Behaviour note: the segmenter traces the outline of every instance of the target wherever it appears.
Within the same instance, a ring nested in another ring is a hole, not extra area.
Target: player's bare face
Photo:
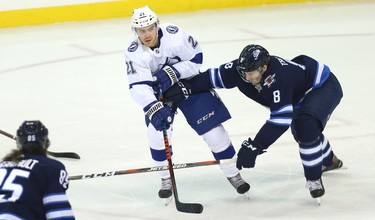
[[[150,47],[157,47],[159,42],[158,41],[158,36],[157,31],[158,29],[156,24],[152,24],[152,25],[145,27],[136,29],[136,32],[140,40],[145,46]]]
[[[257,85],[261,82],[263,73],[267,70],[267,65],[263,65],[263,66],[258,68],[258,69],[252,71],[246,72],[244,72],[245,78],[246,81],[252,83],[252,85],[256,86]]]
[[[247,72],[243,72],[245,73],[245,77],[246,81],[252,83],[253,86],[254,84],[254,86],[259,84],[262,78],[262,75],[260,70],[258,69],[256,70]]]

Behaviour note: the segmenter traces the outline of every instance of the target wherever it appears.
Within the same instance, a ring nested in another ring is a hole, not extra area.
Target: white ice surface
[[[203,214],[195,215],[177,212],[173,203],[166,207],[157,196],[160,181],[157,173],[134,174],[84,180],[71,181],[68,195],[77,218],[81,220],[102,219],[108,220],[127,219],[141,220],[190,219],[340,219],[374,219],[375,189],[375,135],[373,110],[375,106],[374,96],[375,5],[374,1],[356,1],[345,3],[326,3],[274,6],[214,11],[203,11],[160,16],[161,22],[174,22],[189,32],[201,43],[204,51],[204,64],[202,70],[213,67],[236,58],[244,46],[251,43],[262,44],[273,54],[289,59],[301,54],[309,55],[327,64],[340,80],[344,90],[344,98],[332,116],[325,132],[337,156],[343,160],[347,169],[324,174],[323,179],[326,191],[320,208],[307,192],[297,146],[288,130],[266,153],[258,158],[256,169],[241,170],[242,175],[251,185],[250,200],[237,194],[224,177],[217,166],[175,170],[179,195],[181,202],[194,202],[204,204]],[[129,26],[129,19],[108,20],[0,29],[0,128],[13,134],[24,119],[39,119],[50,129],[51,151],[75,151],[81,156],[81,160],[61,159],[71,175],[87,174],[154,166],[151,161],[145,133],[143,114],[139,106],[130,98],[123,55],[133,35]],[[229,132],[236,150],[247,136],[253,137],[268,117],[269,111],[245,98],[237,89],[218,91],[234,118],[223,124]],[[209,150],[202,139],[196,135],[179,113],[176,118],[173,137],[174,163],[192,162],[213,159]],[[6,136],[0,136],[0,155],[6,155],[16,144]]]

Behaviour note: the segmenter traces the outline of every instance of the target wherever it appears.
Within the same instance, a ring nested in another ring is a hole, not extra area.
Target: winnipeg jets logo
[[[269,89],[273,83],[277,81],[274,79],[276,74],[274,74],[269,76],[264,80],[264,82],[263,86],[267,86]]]
[[[254,51],[253,50],[253,54],[254,60],[257,60],[260,53],[260,50],[258,49]]]

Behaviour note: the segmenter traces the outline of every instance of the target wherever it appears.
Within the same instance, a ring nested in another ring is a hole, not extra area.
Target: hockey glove
[[[156,101],[152,102],[144,108],[145,115],[150,119],[151,123],[155,128],[156,130],[161,131],[165,130],[169,128],[173,121],[173,113],[168,107],[164,107],[162,103],[163,102],[159,102]]]
[[[162,90],[162,92],[164,92],[174,84],[178,81],[181,76],[181,74],[172,66],[165,66],[160,70],[155,73],[153,78],[154,82],[152,83],[157,84],[159,84]]]
[[[262,148],[259,144],[255,142],[250,138],[247,139],[249,140],[244,140],[239,151],[237,155],[238,156],[236,165],[239,170],[243,169],[242,168],[242,167],[247,168],[253,168],[255,165],[255,161],[257,156],[265,152],[266,152],[266,150]]]
[[[178,103],[187,99],[188,99],[191,93],[191,91],[189,83],[184,83],[186,82],[179,81],[174,85],[169,88],[164,94],[163,92],[163,101],[168,103],[170,102],[174,104],[178,104]]]

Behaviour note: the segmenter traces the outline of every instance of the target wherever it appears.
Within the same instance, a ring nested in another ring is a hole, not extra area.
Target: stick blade
[[[195,214],[199,214],[203,212],[203,205],[196,203],[186,203],[176,202],[176,207],[178,211],[182,212]]]
[[[54,152],[48,151],[47,153],[52,156],[54,157],[69,158],[76,159],[80,159],[80,157],[77,153],[71,152]]]

